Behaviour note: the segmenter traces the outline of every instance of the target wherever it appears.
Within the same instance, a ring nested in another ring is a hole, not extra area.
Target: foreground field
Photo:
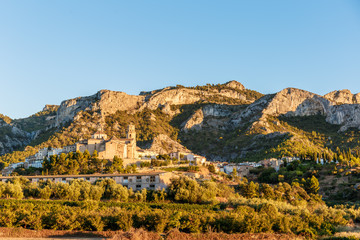
[[[0,228],[0,239],[17,239],[30,240],[47,238],[45,239],[63,239],[61,240],[70,239],[95,240],[109,239],[110,240],[162,240],[160,239],[169,240],[204,240],[202,239],[217,240],[223,239],[228,240],[233,240],[237,239],[242,240],[248,239],[271,240],[302,240],[305,238],[289,234],[266,234],[262,233],[256,234],[237,234],[215,233],[208,233],[196,234],[182,233],[176,230],[172,230],[165,234],[162,234],[146,231],[142,229],[132,229],[126,232],[120,231],[99,231],[95,232],[81,231],[72,231],[50,230],[31,230],[20,228]]]
[[[237,198],[236,200],[230,201],[226,204],[191,204],[169,203],[125,203],[113,201],[70,201],[48,200],[24,200],[0,199],[0,227],[16,228],[16,232],[20,229],[38,230],[45,236],[51,236],[52,231],[65,230],[64,235],[79,234],[84,237],[100,238],[111,237],[115,239],[135,239],[138,234],[145,235],[137,239],[162,239],[159,236],[166,236],[166,239],[249,239],[251,235],[256,239],[271,239],[270,236],[277,236],[273,239],[294,239],[303,237],[314,238],[321,236],[330,236],[336,233],[335,226],[347,225],[349,218],[358,219],[359,211],[354,209],[336,209],[327,207],[322,204],[313,204],[311,208],[303,206],[294,206],[287,203],[255,198],[251,199]],[[1,237],[10,237],[13,233],[6,234],[6,230]],[[28,237],[32,235],[25,234],[17,237]],[[116,231],[123,231],[116,237]],[[131,234],[131,229],[139,229]],[[142,228],[144,232],[139,232]]]

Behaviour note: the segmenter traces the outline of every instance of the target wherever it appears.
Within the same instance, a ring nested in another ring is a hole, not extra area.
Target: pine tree
[[[314,176],[311,176],[313,177],[307,179],[306,184],[306,189],[308,193],[310,193],[317,194],[320,188],[319,185],[318,179]]]

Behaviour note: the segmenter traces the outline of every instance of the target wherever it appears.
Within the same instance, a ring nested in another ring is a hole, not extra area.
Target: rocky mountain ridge
[[[263,148],[256,141],[271,142],[276,145],[291,130],[281,125],[280,121],[273,121],[273,119],[283,116],[290,117],[300,117],[323,116],[326,122],[333,125],[340,125],[339,134],[353,128],[360,129],[360,94],[353,94],[348,90],[334,91],[323,96],[300,89],[287,88],[274,94],[264,95],[245,88],[242,84],[236,81],[231,81],[224,84],[210,85],[191,87],[178,86],[165,88],[148,92],[143,92],[139,95],[129,95],[123,92],[102,90],[93,95],[85,97],[80,97],[63,101],[59,106],[47,106],[36,116],[32,116],[21,121],[17,120],[10,120],[4,117],[0,118],[0,154],[14,151],[30,144],[51,129],[60,133],[62,128],[73,122],[82,121],[80,126],[87,126],[86,136],[100,124],[111,132],[121,128],[118,122],[114,121],[113,126],[109,126],[109,117],[125,113],[129,116],[143,116],[142,113],[149,112],[147,122],[163,121],[166,126],[162,129],[177,129],[179,136],[172,134],[171,141],[164,131],[151,133],[146,139],[153,139],[149,147],[164,153],[176,149],[183,150],[187,148],[215,159],[232,159],[245,156],[249,153]],[[191,141],[201,135],[206,139],[204,147],[193,146]],[[222,150],[225,157],[217,158],[216,151],[209,153],[209,149],[220,147],[225,142]],[[90,120],[85,120],[83,112],[95,116]],[[159,120],[159,114],[167,120]],[[122,121],[127,121],[130,117],[125,117]],[[145,126],[139,131],[147,131]],[[67,131],[73,131],[69,127]],[[279,139],[275,141],[270,139]]]
[[[43,131],[45,131],[52,127],[54,123],[55,119],[55,114],[59,107],[55,105],[46,105],[43,110],[27,118],[14,120],[8,117],[4,116],[0,119],[0,155],[17,150],[20,150],[21,148],[30,144],[32,140],[36,139],[39,134]]]

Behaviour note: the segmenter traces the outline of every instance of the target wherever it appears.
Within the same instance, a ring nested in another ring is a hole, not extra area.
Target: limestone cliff
[[[233,113],[229,107],[230,106],[226,106],[217,104],[210,104],[212,105],[207,105],[196,111],[181,125],[182,129],[186,132],[189,130],[201,130],[204,125],[215,128],[225,128],[229,123],[226,119],[226,117],[230,117]]]
[[[162,108],[167,114],[172,114],[170,107],[172,105],[176,105],[193,104],[202,101],[217,100],[220,102],[229,98],[241,102],[245,104],[255,101],[255,98],[248,98],[244,93],[240,92],[235,89],[227,88],[216,90],[215,89],[203,90],[184,88],[177,88],[173,89],[166,89],[157,92],[153,95],[149,96],[146,102],[142,105],[141,109],[147,108],[152,109]],[[234,86],[234,83],[229,85]]]
[[[188,149],[179,143],[173,140],[168,136],[163,134],[161,134],[155,137],[150,145],[146,147],[148,151],[157,152],[161,154],[168,154],[172,152],[178,152],[176,151],[185,152],[190,152]]]
[[[353,94],[348,90],[335,91],[322,96],[303,90],[292,88],[287,88],[275,94],[264,95],[245,88],[242,84],[236,81],[231,81],[223,84],[188,87],[178,86],[165,88],[147,92],[143,92],[139,95],[129,95],[123,92],[102,90],[93,95],[71,99],[62,102],[60,106],[46,106],[41,113],[32,116],[24,119],[13,120],[0,114],[0,155],[9,152],[22,148],[31,143],[35,139],[46,139],[57,130],[61,136],[59,146],[72,141],[79,136],[90,135],[97,127],[99,123],[104,124],[104,129],[110,134],[119,135],[124,134],[124,127],[130,121],[136,121],[139,125],[139,142],[145,145],[152,141],[147,147],[151,150],[162,153],[167,153],[175,151],[188,151],[186,147],[197,153],[216,159],[225,160],[247,156],[280,143],[290,131],[286,126],[282,125],[280,116],[297,117],[321,115],[323,123],[337,124],[335,132],[340,129],[339,135],[351,127],[360,128],[360,94]],[[176,141],[176,136],[183,144]],[[41,137],[44,132],[44,138]]]
[[[105,115],[114,113],[119,110],[134,110],[140,107],[146,97],[140,96],[129,95],[123,92],[112,91],[106,90],[102,90],[94,95],[89,96],[85,97],[80,97],[68,100],[62,102],[57,112],[56,119],[56,127],[63,123],[73,120],[77,113],[88,110],[93,111],[99,111],[101,115]]]
[[[231,80],[233,81],[230,81],[224,84],[227,87],[234,89],[241,90],[245,90],[245,89],[244,85],[243,85],[237,81],[235,80]]]
[[[182,87],[169,87],[159,90],[148,92],[143,92],[139,95],[129,95],[123,92],[112,91],[106,90],[102,90],[95,94],[90,96],[71,99],[62,102],[57,112],[56,121],[56,125],[57,127],[64,123],[72,120],[78,112],[87,110],[98,111],[103,115],[112,114],[119,110],[134,111],[141,111],[147,108],[153,110],[160,108],[166,113],[172,115],[177,113],[171,110],[171,105],[176,105],[193,104],[200,101],[222,102],[230,99],[238,103],[246,104],[251,103],[256,100],[254,96],[248,96],[242,91],[245,91],[245,87],[240,83],[235,81],[231,81],[221,85],[217,88],[213,86],[203,87],[200,89],[194,89]]]
[[[31,142],[33,135],[30,133],[22,130],[17,127],[7,123],[3,122],[1,123],[0,124],[0,155],[11,152],[15,150],[19,150],[22,147],[27,145]]]
[[[292,116],[303,116],[322,115],[326,117],[326,121],[333,124],[343,125],[340,131],[344,131],[350,127],[360,128],[360,113],[359,109],[360,105],[356,104],[347,104],[337,105],[335,101],[344,100],[350,101],[350,99],[356,99],[355,95],[348,95],[349,92],[345,91],[346,95],[342,94],[336,94],[333,92],[325,98],[319,95],[303,90],[292,88],[288,88],[279,92],[269,101],[267,105],[262,111],[262,113],[258,120],[266,125],[266,116],[277,116],[281,115]],[[259,121],[255,123],[259,125]],[[340,97],[340,95],[344,96]]]
[[[53,105],[46,105],[43,110],[37,113],[26,118],[18,119],[11,119],[8,117],[4,117],[0,118],[0,155],[11,152],[16,150],[20,150],[31,143],[31,141],[37,138],[39,134],[48,130],[54,123],[55,112],[59,106]]]
[[[331,92],[323,96],[327,99],[336,103],[337,104],[360,104],[360,93],[356,94],[352,94],[350,90],[347,89],[341,90]]]

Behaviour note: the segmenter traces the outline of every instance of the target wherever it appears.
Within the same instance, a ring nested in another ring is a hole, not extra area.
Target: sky
[[[41,110],[47,104],[59,104],[66,99],[91,95],[102,89],[106,89],[134,94],[178,84],[189,86],[224,83],[236,79],[246,87],[266,94],[276,92],[288,87],[300,88],[322,95],[334,90],[349,89],[354,93],[360,92],[360,0],[308,0],[300,1],[278,0],[227,0],[223,1],[201,0],[162,1],[82,0],[10,0],[0,0],[0,112],[13,118],[24,118]]]

